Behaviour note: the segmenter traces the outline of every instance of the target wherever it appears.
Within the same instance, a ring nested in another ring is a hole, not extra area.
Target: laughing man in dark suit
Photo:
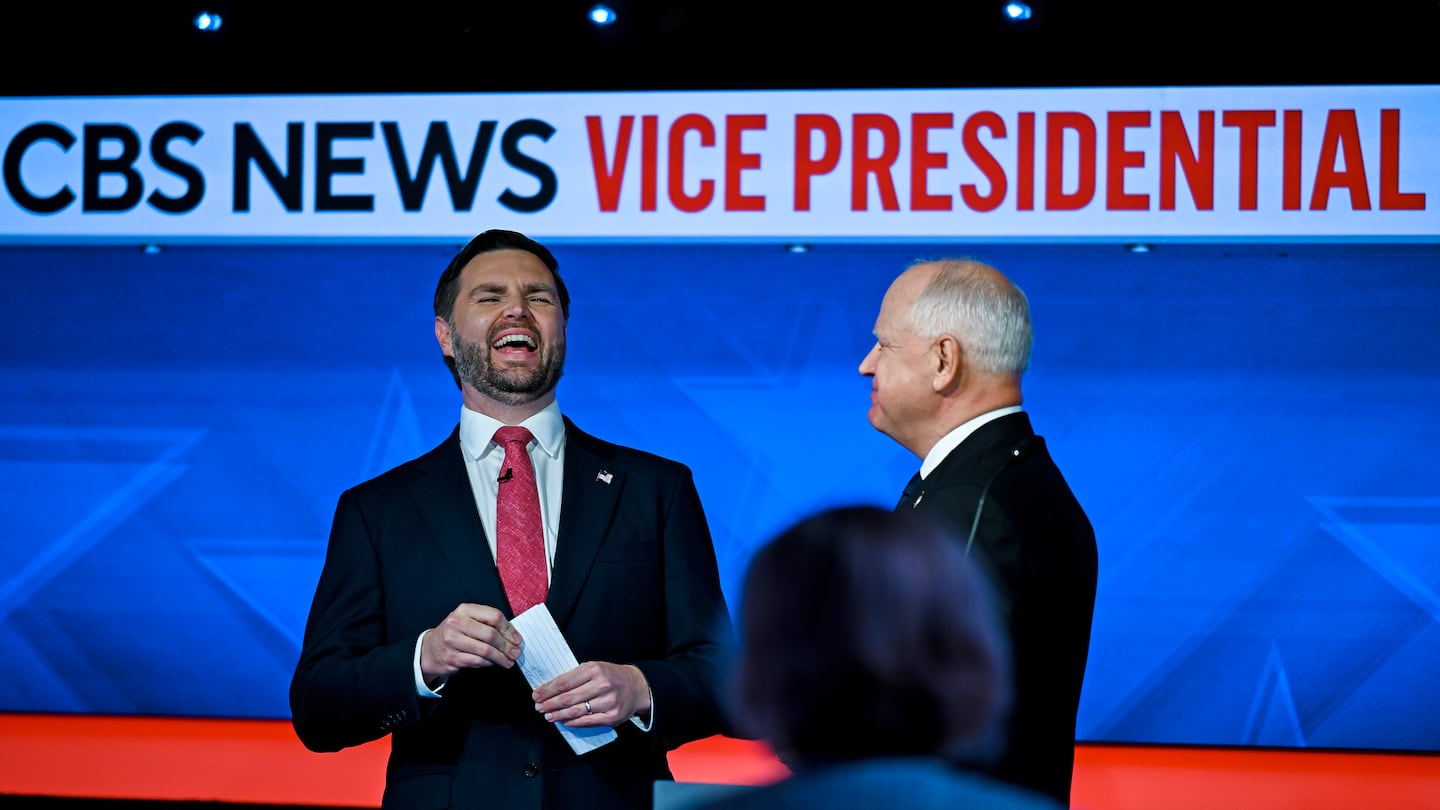
[[[923,460],[896,509],[913,509],[945,521],[992,575],[1013,653],[1015,692],[1004,752],[997,761],[981,765],[997,777],[1047,794],[1068,805],[1072,779],[1076,722],[1089,645],[1097,581],[1098,553],[1092,526],[1022,407],[1021,376],[1028,368],[1033,337],[1028,300],[1022,291],[994,268],[968,259],[915,263],[894,281],[884,297],[874,330],[876,342],[858,369],[872,380],[870,423]]]
[[[460,424],[439,447],[341,494],[290,691],[293,726],[306,747],[332,752],[392,735],[383,802],[384,808],[627,808],[651,806],[654,780],[669,779],[668,751],[722,731],[719,702],[721,657],[732,632],[706,518],[689,469],[680,463],[592,437],[560,413],[555,390],[563,368],[569,297],[550,250],[517,232],[493,230],[478,235],[454,257],[440,278],[435,297],[435,335],[463,396]],[[491,437],[503,425],[524,425],[534,436],[528,447],[535,471],[549,572],[547,607],[581,665],[533,689],[516,665],[524,641],[515,626],[495,558],[496,498],[504,452]],[[557,722],[580,732],[613,727],[619,736],[610,743],[580,755],[565,742]]]

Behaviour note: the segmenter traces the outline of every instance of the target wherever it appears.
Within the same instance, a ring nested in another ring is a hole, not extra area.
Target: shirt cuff
[[[441,681],[433,690],[428,687],[421,671],[420,663],[421,651],[424,639],[430,630],[426,629],[418,638],[415,646],[412,665],[414,681],[417,694],[423,698],[438,698],[443,697],[440,693],[447,681]]]
[[[644,720],[638,715],[633,715],[629,718],[630,722],[642,732],[649,732],[653,726],[655,715],[655,709],[653,697],[653,691],[650,692],[651,700],[650,718],[648,722]]]

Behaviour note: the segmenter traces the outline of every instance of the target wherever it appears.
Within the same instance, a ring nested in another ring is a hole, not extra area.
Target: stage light
[[[194,26],[197,30],[208,32],[218,31],[223,26],[223,18],[217,13],[202,11],[196,15],[193,21]]]
[[[1005,5],[1003,10],[1006,17],[1011,20],[1017,21],[1030,19],[1032,15],[1032,10],[1028,4],[1021,2],[1010,2]]]
[[[592,24],[598,27],[604,27],[612,24],[617,20],[617,15],[614,9],[605,4],[597,4],[591,7],[587,15]]]

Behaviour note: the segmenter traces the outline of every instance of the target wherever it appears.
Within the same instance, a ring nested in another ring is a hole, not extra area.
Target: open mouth
[[[535,338],[527,332],[519,331],[512,331],[503,334],[493,341],[491,345],[494,350],[506,353],[532,353],[537,350],[538,344]]]

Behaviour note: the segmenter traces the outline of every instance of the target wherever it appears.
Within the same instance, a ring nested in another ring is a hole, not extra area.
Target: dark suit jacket
[[[970,553],[992,572],[1001,611],[1008,626],[1014,664],[1015,692],[1003,756],[988,771],[1000,778],[1047,794],[1068,804],[1073,767],[1075,727],[1089,645],[1097,581],[1098,553],[1092,525],[1047,451],[1043,438],[1035,435],[1026,412],[991,420],[962,442],[926,477],[917,509],[950,525],[963,543],[969,535],[982,490],[992,478]],[[912,508],[904,498],[896,509]]]
[[[883,758],[802,771],[773,784],[732,792],[715,801],[700,801],[689,806],[702,810],[1059,810],[1062,806],[1047,796],[980,775],[952,768],[939,761],[920,758]]]
[[[684,743],[723,732],[719,701],[722,653],[730,646],[731,620],[722,593],[709,530],[689,467],[648,453],[604,442],[579,430],[567,419],[561,515],[547,606],[578,659],[637,665],[653,692],[653,724],[649,734],[622,722],[618,740],[582,756],[574,754],[557,729],[536,713],[520,668],[467,670],[449,679],[439,700],[418,698],[412,668],[417,637],[464,601],[509,609],[474,501],[456,430],[439,448],[342,493],[337,504],[328,547],[290,691],[293,726],[303,743],[314,751],[334,751],[392,735],[383,806],[387,808],[613,808],[650,806],[654,780],[671,778],[666,753]]]

